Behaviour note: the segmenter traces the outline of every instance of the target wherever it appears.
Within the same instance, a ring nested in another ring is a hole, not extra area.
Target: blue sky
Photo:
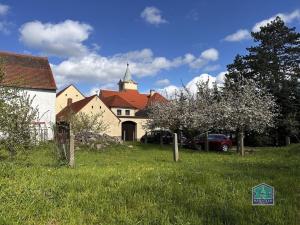
[[[235,55],[245,53],[245,48],[255,43],[249,38],[249,32],[256,30],[269,19],[276,15],[280,14],[289,26],[294,26],[300,31],[300,1],[294,0],[262,0],[243,1],[237,0],[219,1],[215,0],[195,1],[190,0],[182,1],[154,1],[134,0],[130,1],[120,0],[101,1],[57,0],[46,1],[30,0],[0,0],[0,50],[48,56],[59,89],[71,83],[76,84],[85,94],[93,93],[100,88],[114,89],[118,80],[123,77],[128,61],[134,78],[139,84],[140,92],[146,92],[150,89],[164,89],[171,90],[179,86],[183,83],[192,86],[196,81],[208,78],[221,82],[227,64],[231,63]]]

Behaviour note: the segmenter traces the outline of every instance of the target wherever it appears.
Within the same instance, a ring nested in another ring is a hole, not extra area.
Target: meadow
[[[78,225],[89,224],[146,224],[161,225],[176,224],[199,225],[203,224],[212,225],[218,224],[235,225],[251,224],[258,225],[296,225],[300,223],[300,145],[278,148],[254,148],[252,152],[242,158],[234,152],[223,153],[215,152],[202,152],[180,149],[180,159],[178,163],[173,162],[171,147],[167,146],[162,148],[156,145],[127,144],[123,146],[115,146],[100,152],[85,149],[76,151],[76,167],[72,169],[58,163],[55,159],[50,145],[45,145],[33,150],[26,155],[21,155],[12,160],[1,151],[0,166],[0,224],[44,224],[55,225],[74,224]],[[275,206],[251,206],[251,187],[264,182],[273,186],[275,190]]]

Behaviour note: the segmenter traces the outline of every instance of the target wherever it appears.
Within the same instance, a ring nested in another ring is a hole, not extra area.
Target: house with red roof
[[[53,139],[53,126],[56,122],[56,112],[55,108],[56,94],[56,85],[53,74],[50,67],[48,59],[45,57],[40,57],[29,55],[4,52],[0,52],[0,59],[3,63],[5,75],[1,85],[14,86],[26,91],[33,100],[32,105],[38,109],[38,116],[37,120],[33,122],[38,130],[39,134],[44,139]]]
[[[144,112],[148,105],[154,102],[158,101],[162,102],[167,100],[163,96],[153,90],[146,94],[140,93],[138,90],[138,84],[133,80],[130,71],[128,63],[127,68],[123,79],[119,81],[119,91],[105,90],[100,90],[99,95],[100,98],[111,110],[121,121],[121,136],[123,140],[135,140],[140,138],[146,133],[145,126],[148,119]]]
[[[57,110],[57,119],[61,120],[71,111],[76,113],[81,112],[103,112],[103,120],[109,124],[110,128],[106,133],[112,136],[117,136],[122,138],[122,140],[131,141],[140,139],[145,134],[146,130],[145,126],[148,119],[144,111],[151,103],[159,101],[160,103],[167,100],[161,95],[152,90],[147,94],[140,93],[138,90],[138,84],[133,80],[129,69],[129,65],[128,65],[123,79],[119,81],[119,91],[109,90],[100,90],[98,96],[84,97],[77,88],[73,85],[68,86],[57,94],[56,108]]]

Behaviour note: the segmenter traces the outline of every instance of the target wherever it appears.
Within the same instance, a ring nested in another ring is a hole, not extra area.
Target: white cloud
[[[98,96],[99,92],[99,89],[100,91],[99,87],[93,87],[89,90],[89,92],[84,94],[87,96],[91,96],[97,94]]]
[[[201,54],[198,58],[194,57],[191,57],[194,55],[186,54],[185,56],[185,60],[189,65],[190,67],[194,69],[198,69],[203,67],[208,64],[208,63],[212,61],[216,61],[219,57],[219,53],[215,48],[211,48],[202,52]]]
[[[160,79],[162,80],[157,80],[155,84],[158,86],[166,86],[170,84],[170,81],[167,79]]]
[[[298,9],[290,13],[279,13],[269,18],[256,23],[253,27],[251,31],[256,32],[260,31],[260,27],[266,26],[267,24],[276,19],[277,15],[278,16],[286,23],[290,23],[296,20],[300,21],[300,10]],[[225,41],[234,42],[242,41],[243,40],[249,39],[251,38],[250,31],[246,29],[240,29],[234,33],[229,35],[224,38]]]
[[[146,7],[142,12],[140,16],[147,22],[154,25],[158,25],[160,24],[167,23],[167,20],[166,20],[162,17],[161,12],[158,8],[152,6],[150,7]]]
[[[225,81],[225,75],[227,72],[225,71],[220,73],[216,76],[213,76],[205,73],[195,77],[184,86],[193,93],[196,93],[197,91],[197,84],[200,82],[209,82],[208,84],[210,88],[212,88],[215,82],[220,88],[221,85],[222,87]],[[169,85],[161,89],[158,89],[158,92],[167,97],[171,97],[174,96],[175,93],[182,89],[182,87],[180,87],[173,85]]]
[[[2,4],[0,2],[0,16],[5,16],[8,12],[10,8],[8,5]]]
[[[219,55],[218,51],[214,48],[209,48],[211,49],[208,49],[202,52],[201,55],[202,58],[208,60],[216,61],[218,59]]]
[[[71,57],[56,65],[52,65],[52,69],[56,77],[58,85],[65,83],[88,82],[96,82],[100,84],[110,83],[114,83],[123,77],[127,61],[130,65],[130,69],[133,75],[139,77],[150,76],[154,76],[162,70],[167,70],[178,67],[183,65],[187,65],[193,68],[198,68],[208,64],[210,60],[202,58],[202,55],[198,58],[189,53],[184,55],[183,57],[178,57],[171,59],[159,56],[155,56],[151,49],[141,49],[143,50],[132,51],[125,53],[120,53],[109,57],[100,55],[92,52],[81,57]],[[201,61],[203,65],[196,65],[197,61]]]
[[[0,32],[4,34],[9,34],[10,32],[9,28],[12,24],[11,23],[4,20],[0,20]],[[10,7],[8,5],[2,4],[0,2],[0,16],[6,16],[9,11]]]
[[[167,86],[161,89],[159,89],[156,91],[167,98],[169,98],[175,95],[177,91],[178,92],[180,89],[180,88],[174,85],[171,85]]]
[[[290,23],[296,20],[299,20],[300,22],[300,9],[299,11],[298,9],[294,11],[288,14],[289,13],[279,13],[267,19],[261,21],[255,24],[253,28],[252,29],[253,32],[258,32],[260,29],[260,27],[264,26],[271,22],[273,20],[278,16],[286,23]]]
[[[67,20],[60,23],[55,24],[49,23],[42,23],[39,21],[34,21],[23,24],[20,29],[20,40],[26,45],[31,48],[43,51],[44,53],[52,55],[65,56],[78,56],[82,55],[87,54],[88,50],[86,46],[82,43],[89,38],[89,36],[92,29],[90,25],[76,21],[71,20]]]
[[[251,36],[249,31],[246,29],[241,29],[239,30],[234,33],[230,35],[226,36],[224,40],[230,42],[236,42],[248,39],[250,39]]]
[[[7,35],[8,34],[10,33],[10,29],[9,28],[11,25],[11,23],[4,21],[0,21],[0,32]]]
[[[137,77],[149,76],[153,76],[163,70],[167,70],[185,65],[194,68],[200,68],[209,64],[210,62],[218,59],[218,51],[213,48],[205,50],[197,57],[190,53],[171,59],[161,56],[155,56],[151,49],[146,48],[139,50],[120,53],[110,56],[104,56],[98,53],[94,50],[87,47],[84,43],[89,37],[90,33],[93,29],[90,25],[76,21],[68,20],[57,24],[49,23],[42,23],[38,21],[29,22],[23,25],[20,29],[20,40],[29,47],[43,52],[49,55],[62,56],[68,57],[57,64],[52,64],[51,67],[56,78],[58,88],[69,83],[76,83],[81,82],[89,84],[96,84],[103,85],[109,83],[115,83],[123,77],[127,62],[130,64],[130,69],[133,75]],[[98,49],[99,45],[94,45],[94,49]]]

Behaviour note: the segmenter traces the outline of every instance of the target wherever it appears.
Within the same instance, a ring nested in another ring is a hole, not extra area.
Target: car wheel
[[[228,145],[222,145],[221,151],[222,150],[223,152],[227,152],[229,149]]]

